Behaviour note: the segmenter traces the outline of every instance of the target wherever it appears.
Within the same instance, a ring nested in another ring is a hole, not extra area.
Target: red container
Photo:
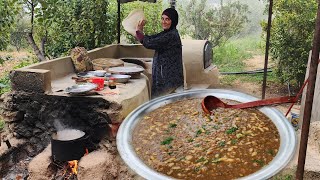
[[[92,83],[97,84],[96,92],[97,91],[103,90],[104,86],[104,78],[92,78]]]

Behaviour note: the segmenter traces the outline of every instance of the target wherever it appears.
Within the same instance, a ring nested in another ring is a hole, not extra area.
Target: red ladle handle
[[[286,103],[291,103],[296,102],[294,96],[284,96],[286,97],[282,97],[272,98],[260,100],[244,103],[242,103],[234,105],[227,105],[228,107],[226,108],[241,108],[239,109],[245,108],[261,106],[277,104]]]

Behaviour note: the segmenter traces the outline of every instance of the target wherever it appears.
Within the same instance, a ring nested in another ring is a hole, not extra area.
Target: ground
[[[12,52],[8,52],[0,51],[0,57],[5,60],[4,64],[0,65],[0,78],[4,76],[3,75],[13,69],[13,67],[14,67],[22,61],[20,60],[26,59],[33,55],[29,52],[24,50],[24,51],[17,52],[17,51]]]
[[[241,92],[260,98],[262,97],[262,84],[254,82],[244,82],[239,80],[235,80],[232,84],[224,84],[222,80],[222,82],[219,87],[220,88],[235,90],[236,91]],[[287,85],[271,84],[267,81],[265,98],[271,98],[283,96],[288,96],[289,94],[288,90],[286,86]],[[263,69],[264,67],[264,63],[265,59],[264,55],[256,55],[251,58],[244,61],[246,65],[246,66],[245,70],[249,71],[252,70]],[[283,105],[278,105],[277,108],[281,110],[283,113],[287,112],[288,108],[289,108],[290,104],[281,104]],[[268,67],[272,67],[273,65],[274,64],[270,63],[269,62]],[[219,77],[223,79],[223,76]]]

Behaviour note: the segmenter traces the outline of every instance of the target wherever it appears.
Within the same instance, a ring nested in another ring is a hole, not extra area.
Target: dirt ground
[[[13,69],[13,67],[17,65],[22,60],[32,56],[32,54],[27,51],[14,52],[10,52],[0,51],[0,57],[3,59],[8,59],[1,65],[0,63],[0,78],[6,73]]]
[[[258,98],[262,98],[262,84],[260,84],[252,82],[243,82],[240,80],[235,80],[232,85],[226,84],[220,84],[219,88],[228,89],[248,94]],[[286,86],[287,85],[283,85],[271,84],[267,81],[265,98],[271,98],[285,96],[289,96],[289,92]],[[245,60],[246,68],[244,69],[248,71],[251,70],[264,69],[264,55],[254,55],[253,58]],[[286,113],[290,105],[291,104],[281,104],[283,105],[278,105],[277,108],[283,112]],[[272,63],[268,63],[268,67],[272,67],[273,65]],[[299,104],[296,104],[294,107],[299,108]]]

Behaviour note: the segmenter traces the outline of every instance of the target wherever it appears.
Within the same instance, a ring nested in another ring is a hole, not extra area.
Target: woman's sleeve
[[[159,50],[168,47],[168,46],[170,43],[170,42],[174,41],[174,34],[169,32],[167,33],[161,33],[156,35],[150,36],[145,35],[143,39],[142,43],[146,48],[150,49]]]
[[[136,37],[139,42],[142,43],[142,42],[144,38],[144,36],[143,32],[139,31],[136,31]]]

